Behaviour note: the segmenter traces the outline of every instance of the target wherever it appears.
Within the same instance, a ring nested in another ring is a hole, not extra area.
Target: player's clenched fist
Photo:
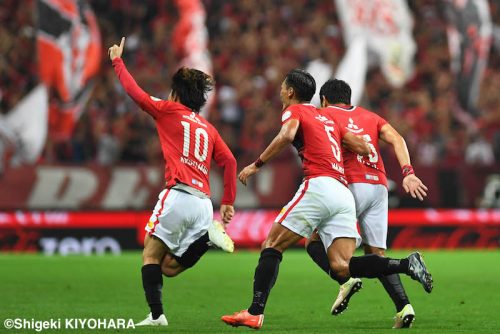
[[[222,219],[224,224],[229,224],[234,216],[234,207],[231,205],[221,205],[220,210],[221,217]]]
[[[121,41],[119,46],[115,44],[108,49],[109,56],[111,60],[114,60],[116,58],[120,58],[122,55],[124,47],[125,39],[125,37],[122,37]]]

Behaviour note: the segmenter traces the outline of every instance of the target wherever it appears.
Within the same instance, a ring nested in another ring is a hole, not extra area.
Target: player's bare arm
[[[355,135],[350,132],[346,132],[346,133],[342,139],[342,145],[351,151],[355,153],[359,154],[363,156],[368,156],[371,152],[370,148],[364,139],[360,136]]]
[[[411,163],[407,146],[404,138],[388,123],[381,128],[380,135],[380,139],[393,146],[394,151],[402,169],[404,178],[403,177],[402,185],[405,191],[410,194],[414,198],[418,198],[421,202],[427,195],[427,191],[428,189],[418,177],[414,173],[410,163]]]
[[[246,167],[240,172],[238,177],[241,183],[245,185],[247,184],[247,178],[257,173],[262,165],[267,162],[273,158],[278,154],[288,145],[293,142],[294,139],[300,124],[299,120],[292,119],[287,122],[283,124],[279,133],[259,157],[257,161],[251,164]]]

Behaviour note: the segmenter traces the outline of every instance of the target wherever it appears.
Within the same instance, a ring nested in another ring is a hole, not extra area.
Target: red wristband
[[[414,171],[412,166],[408,164],[402,167],[402,173],[403,177],[405,177],[411,174],[414,174]]]
[[[257,168],[260,168],[266,163],[264,162],[260,159],[260,156],[254,163]]]

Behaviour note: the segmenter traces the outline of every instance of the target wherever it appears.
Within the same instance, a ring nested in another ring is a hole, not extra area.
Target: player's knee
[[[164,276],[169,277],[174,277],[181,273],[181,269],[180,271],[179,268],[173,268],[166,266],[162,266],[162,272]]]
[[[349,264],[347,260],[338,258],[331,261],[330,262],[330,266],[331,268],[338,277],[349,277]]]

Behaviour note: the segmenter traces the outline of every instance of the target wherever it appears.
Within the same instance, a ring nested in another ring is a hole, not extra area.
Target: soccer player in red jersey
[[[364,157],[344,148],[342,152],[346,178],[356,203],[356,214],[360,228],[365,254],[376,254],[380,256],[385,256],[386,243],[388,224],[388,195],[386,174],[379,147],[379,139],[391,145],[402,169],[403,178],[402,185],[406,192],[410,193],[412,197],[422,200],[427,194],[427,188],[415,174],[410,163],[410,158],[406,144],[401,135],[385,120],[376,114],[358,106],[350,106],[351,90],[348,84],[342,80],[330,79],[321,87],[320,92],[322,111],[329,115],[337,123],[353,134],[362,136],[367,142],[371,150],[370,154]],[[395,304],[397,311],[394,328],[405,328],[410,327],[414,319],[415,314],[403,287],[398,274],[380,276],[379,279]],[[330,273],[329,260],[319,237],[316,233],[306,244],[307,251],[312,258],[325,272]],[[355,285],[351,283],[341,287],[338,298],[331,311],[334,315],[339,314],[348,307],[346,298],[356,291],[350,291]]]
[[[315,93],[315,81],[309,73],[296,69],[288,73],[281,87],[280,96],[283,103],[282,126],[279,133],[256,161],[242,170],[239,175],[239,179],[244,185],[250,176],[258,172],[263,165],[278,154],[287,145],[292,144],[296,147],[303,164],[304,180],[294,197],[282,210],[276,219],[264,243],[255,272],[253,290],[253,299],[249,308],[233,314],[222,316],[221,320],[232,326],[245,326],[256,329],[261,328],[263,323],[265,306],[271,289],[276,281],[283,251],[304,237],[309,238],[316,229],[326,249],[332,274],[339,280],[347,281],[352,277],[365,277],[374,278],[395,273],[406,273],[421,283],[429,293],[432,288],[432,279],[418,253],[414,253],[405,259],[390,259],[376,255],[352,256],[361,239],[356,228],[355,202],[345,180],[341,144],[359,154],[368,155],[371,151],[366,142],[338,125],[330,116],[308,103]]]
[[[136,325],[167,325],[168,323],[163,313],[162,298],[162,271],[167,276],[174,276],[193,266],[208,249],[209,236],[207,232],[213,220],[213,210],[210,198],[209,176],[211,159],[224,169],[224,190],[220,212],[224,223],[229,223],[234,215],[233,203],[236,195],[236,160],[216,129],[198,113],[206,101],[206,93],[213,88],[213,81],[210,76],[196,69],[182,68],[175,73],[172,79],[172,90],[167,101],[150,96],[139,87],[127,70],[121,57],[126,38],[122,38],[120,45],[114,45],[108,50],[115,72],[128,95],[145,111],[151,115],[155,121],[166,163],[165,168],[166,189],[160,193],[158,202],[146,227],[147,233],[144,244],[142,275],[143,287],[151,312],[146,319]]]

